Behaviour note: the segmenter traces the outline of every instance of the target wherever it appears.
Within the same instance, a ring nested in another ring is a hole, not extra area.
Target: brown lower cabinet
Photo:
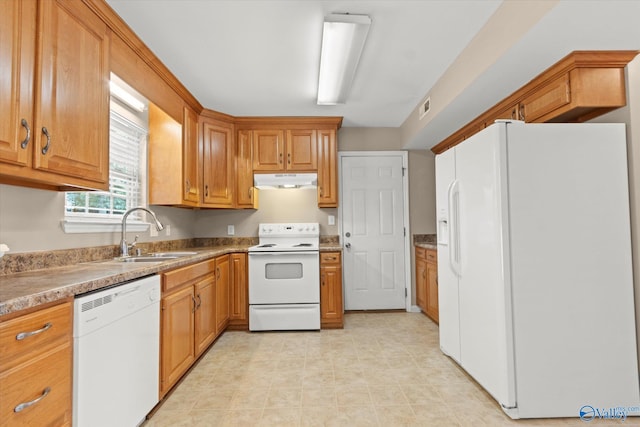
[[[230,256],[230,268],[229,287],[230,295],[229,329],[240,330],[248,330],[248,266],[246,253],[232,253]]]
[[[73,361],[72,316],[72,301],[66,299],[64,303],[13,317],[0,323],[0,426],[71,426],[72,412],[72,365]],[[17,338],[22,333],[25,338]]]
[[[224,255],[213,259],[204,261],[162,273],[161,330],[160,383],[160,398],[164,396],[191,366],[195,361],[224,330],[228,321],[229,293],[229,255]]]
[[[320,300],[321,322],[321,328],[343,328],[343,306],[342,283],[342,275],[341,252],[322,252],[320,255]]]
[[[437,251],[433,249],[428,249],[416,246],[415,251],[416,275],[416,303],[427,316],[437,323],[439,322],[438,297],[437,260]]]

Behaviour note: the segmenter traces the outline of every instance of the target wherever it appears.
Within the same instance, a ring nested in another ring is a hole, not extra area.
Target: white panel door
[[[405,260],[403,164],[403,159],[400,155],[378,156],[369,156],[368,155],[342,157],[341,167],[342,177],[342,239],[344,246],[343,260],[344,268],[345,310],[393,309],[405,309]]]

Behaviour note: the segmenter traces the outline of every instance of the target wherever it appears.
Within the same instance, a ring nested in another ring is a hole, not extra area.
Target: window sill
[[[67,217],[61,220],[61,226],[64,232],[69,234],[80,233],[107,233],[121,232],[121,221],[101,218],[75,218]],[[131,220],[127,220],[127,232],[137,232],[148,231],[150,224],[145,222]]]

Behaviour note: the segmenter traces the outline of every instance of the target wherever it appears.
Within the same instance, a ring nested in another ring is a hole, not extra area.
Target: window
[[[147,121],[143,114],[128,107],[112,96],[110,109],[109,144],[109,192],[65,192],[65,218],[62,224],[65,232],[72,233],[77,232],[118,231],[122,216],[129,208],[146,205],[146,151],[148,130]],[[130,221],[133,225],[136,219],[142,221],[141,212],[133,212],[130,217]],[[147,229],[145,225],[140,231]]]

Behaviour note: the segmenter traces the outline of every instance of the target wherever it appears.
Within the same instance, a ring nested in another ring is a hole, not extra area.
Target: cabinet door
[[[162,298],[161,325],[161,373],[160,394],[164,395],[191,365],[195,359],[194,346],[194,315],[196,302],[192,285]]]
[[[236,207],[245,208],[255,208],[255,190],[253,184],[253,175],[251,149],[252,139],[252,131],[244,130],[237,131],[236,148]]]
[[[253,171],[268,171],[275,172],[285,170],[284,155],[284,133],[280,130],[254,130],[252,133],[252,139],[253,149],[252,153],[253,159]]]
[[[195,328],[195,357],[198,357],[213,341],[216,336],[216,284],[215,277],[213,274],[200,281],[194,285],[196,304],[194,330]]]
[[[570,103],[571,98],[569,75],[570,74],[566,73],[535,91],[535,92],[522,100],[520,106],[520,119],[528,122],[537,122],[545,120],[538,120],[543,116],[561,107]]]
[[[185,106],[183,117],[183,139],[182,143],[183,149],[183,174],[182,178],[183,192],[183,201],[188,205],[196,205],[200,202],[199,164],[198,123],[198,115],[190,108]]]
[[[235,172],[233,165],[234,155],[232,133],[232,128],[215,122],[205,121],[203,127],[203,203],[209,207],[232,207],[233,201],[232,191],[233,187],[233,176]]]
[[[0,425],[5,426],[71,426],[72,400],[72,346],[70,341],[42,354],[32,355],[30,362],[17,369],[0,372],[0,391],[3,395],[0,399]],[[14,408],[23,403],[31,402],[40,399],[32,405],[19,412],[15,412]]]
[[[216,266],[215,270],[216,278],[216,330],[219,335],[226,327],[229,321],[229,283],[230,261],[229,255],[225,255],[220,257],[216,258]]]
[[[315,130],[288,130],[286,134],[286,162],[285,169],[289,171],[304,171],[313,172],[317,170],[317,138]]]
[[[318,133],[318,194],[317,198],[319,207],[338,207],[338,181],[337,158],[337,151],[336,130],[319,130]]]
[[[3,0],[0,4],[0,68],[0,112],[0,161],[21,165],[30,165],[33,142],[34,125],[33,120],[33,91],[35,51],[36,0]]]
[[[39,86],[36,92],[34,142],[34,168],[94,182],[93,188],[108,189],[109,169],[108,157],[109,153],[109,49],[110,43],[107,26],[82,2],[53,0],[39,2],[40,9],[38,15],[39,53],[37,62],[40,66],[35,80]]]
[[[438,324],[439,319],[438,296],[437,264],[431,262],[427,262],[426,265],[426,314]]]
[[[321,326],[324,328],[338,327],[339,328],[343,326],[343,305],[342,282],[341,254],[338,252],[328,252],[320,254],[320,298]]]
[[[244,253],[235,253],[230,255],[230,314],[229,312],[230,325],[244,328],[248,327],[248,293],[247,270],[247,255]]]
[[[427,265],[426,261],[423,257],[423,254],[416,250],[416,305],[426,312],[427,308]]]

